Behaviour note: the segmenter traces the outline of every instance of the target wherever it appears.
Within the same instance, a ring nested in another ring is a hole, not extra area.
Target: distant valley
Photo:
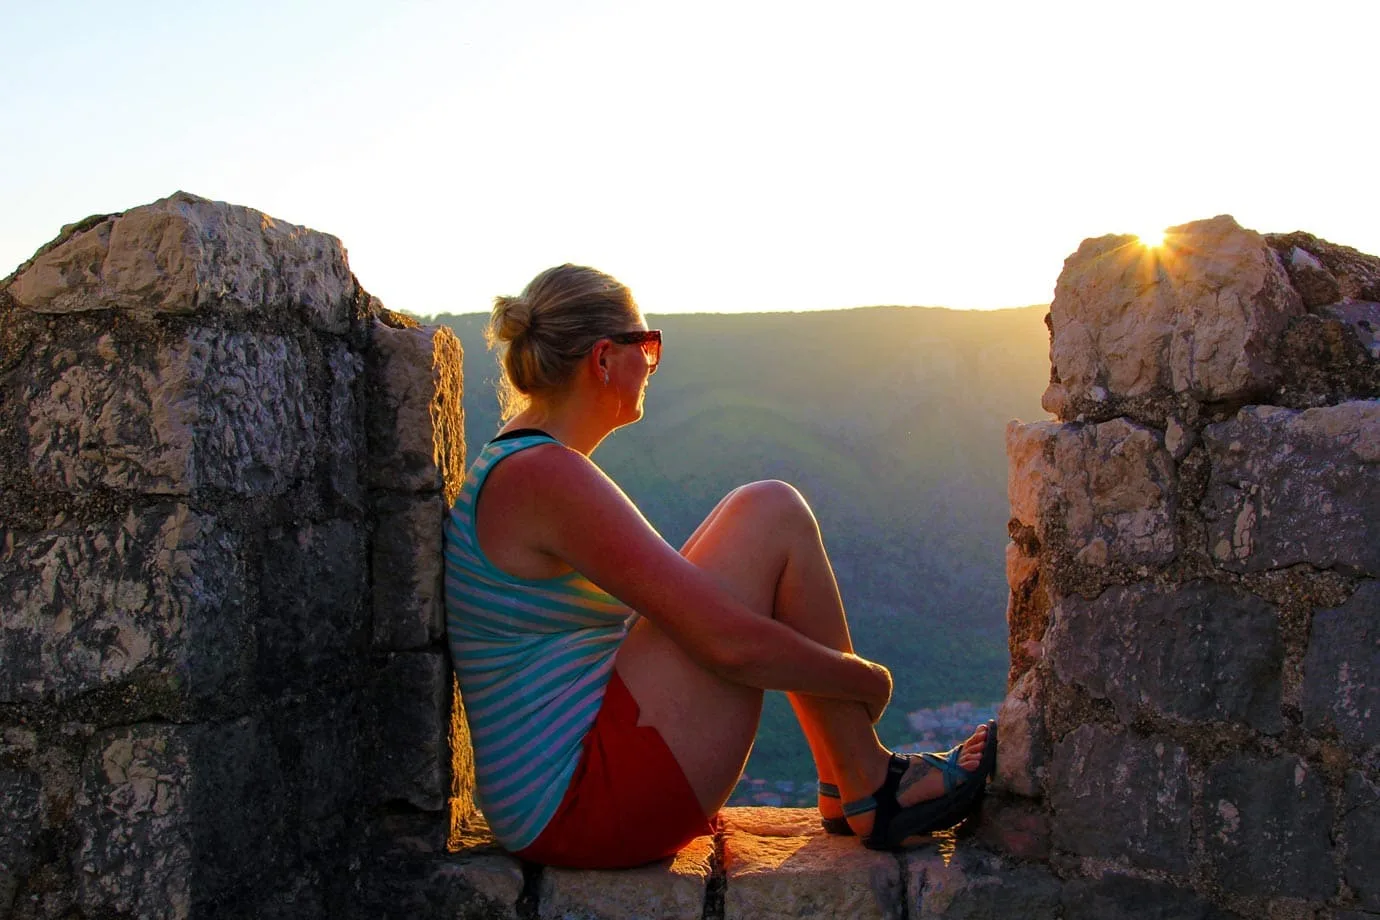
[[[883,740],[899,745],[907,740],[906,712],[959,700],[995,701],[1004,694],[1007,665],[1004,560],[1007,508],[1004,428],[1009,419],[1045,419],[1038,400],[1049,378],[1046,306],[982,312],[910,307],[880,307],[806,313],[649,315],[648,323],[665,331],[664,363],[649,385],[644,421],[611,435],[593,458],[621,485],[668,541],[678,546],[725,492],[748,480],[779,477],[799,487],[814,507],[835,565],[859,653],[888,665],[896,677],[897,696],[882,725]],[[437,317],[456,331],[465,350],[466,439],[472,450],[497,431],[496,364],[482,342],[486,313]],[[808,772],[808,753],[781,694],[771,694],[749,770],[751,776],[797,778]]]

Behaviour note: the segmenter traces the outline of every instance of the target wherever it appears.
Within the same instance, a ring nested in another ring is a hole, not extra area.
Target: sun
[[[1159,230],[1149,231],[1135,234],[1137,239],[1143,246],[1149,248],[1158,248],[1164,244],[1165,237],[1165,233],[1163,229]]]

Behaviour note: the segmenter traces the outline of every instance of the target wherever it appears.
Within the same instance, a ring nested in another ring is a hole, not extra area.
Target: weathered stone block
[[[473,917],[488,920],[517,920],[517,902],[523,890],[523,872],[516,859],[502,853],[486,853],[453,858],[439,865],[433,870],[429,884],[446,893],[443,903],[448,907],[443,911],[438,911],[435,916],[456,920]]]
[[[1048,759],[1047,742],[1044,719],[1045,708],[1043,675],[1038,668],[1031,668],[1021,677],[998,709],[998,734],[1000,749],[994,786],[997,790],[1012,792],[1021,796],[1036,797],[1040,796]]]
[[[1380,359],[1380,302],[1352,301],[1341,303],[1336,303],[1317,310],[1318,315],[1341,323],[1351,331],[1367,356],[1373,359]]]
[[[1114,563],[1135,565],[1156,564],[1172,559],[1176,551],[1173,491],[1174,465],[1158,433],[1120,418],[1094,425],[1063,425],[1046,422],[1007,425],[1007,446],[1009,462],[1008,493],[1014,518],[1035,528],[1042,545],[1053,545],[1079,562],[1093,567]]]
[[[1359,400],[1335,406],[1296,411],[1262,406],[1246,407],[1231,420],[1205,428],[1204,440],[1211,458],[1212,471],[1204,502],[1212,553],[1223,566],[1232,570],[1252,572],[1303,564],[1380,576],[1380,400]]]
[[[253,640],[244,605],[244,574],[237,541],[209,518],[180,505],[167,510],[130,513],[121,520],[81,527],[59,527],[44,535],[18,540],[0,568],[0,702],[66,701],[93,690],[122,686],[136,707],[168,715],[191,703],[226,702],[246,676],[253,654]]]
[[[948,861],[935,851],[920,851],[903,857],[908,878],[907,889],[910,902],[907,916],[921,920],[940,918],[947,920],[1046,920],[1059,916],[1061,882],[1044,868],[1010,866],[998,857],[968,849],[961,849]]]
[[[1360,252],[1353,248],[1328,242],[1302,231],[1283,234],[1270,234],[1265,237],[1288,267],[1291,278],[1302,294],[1312,279],[1301,279],[1301,272],[1313,275],[1322,274],[1332,280],[1325,288],[1318,288],[1305,295],[1311,306],[1343,299],[1380,302],[1380,257]],[[1336,293],[1332,295],[1332,284]]]
[[[983,801],[976,830],[977,840],[996,852],[1024,860],[1048,860],[1051,850],[1051,824],[1048,813],[1038,804],[1026,799],[989,794]]]
[[[1097,879],[1075,879],[1065,884],[1062,899],[1064,920],[1232,920],[1233,916],[1198,897],[1194,892],[1162,882],[1116,874],[1109,874]]]
[[[358,693],[335,686],[326,694],[311,696],[293,694],[281,698],[266,717],[278,761],[288,781],[287,792],[298,849],[305,858],[337,859],[344,845],[357,837],[359,794],[363,777],[363,758]]]
[[[73,225],[9,279],[9,291],[18,306],[47,314],[103,309],[119,309],[182,313],[213,307],[241,313],[261,312],[286,306],[299,306],[315,328],[342,333],[348,326],[356,288],[339,239],[271,218],[255,210],[178,192],[168,198],[96,221]]]
[[[1052,604],[1050,593],[1041,573],[1038,557],[1029,554],[1016,541],[1007,544],[1006,556],[1008,584],[1010,588],[1006,614],[1008,629],[1008,647],[1011,661],[1008,673],[1008,685],[1012,685],[1044,656],[1044,640]],[[1020,528],[1024,526],[1018,523],[1015,527]],[[1026,533],[1034,532],[1032,527]]]
[[[1131,724],[1139,707],[1184,720],[1240,722],[1269,733],[1283,730],[1281,710],[1283,647],[1277,611],[1264,601],[1213,582],[1196,581],[1172,589],[1143,584],[1110,587],[1091,602],[1075,595],[1059,600],[1047,642],[1047,654],[1059,680],[1079,685],[1095,697],[1111,699],[1122,721]]]
[[[102,910],[161,920],[192,917],[192,893],[196,842],[192,827],[194,752],[201,729],[187,726],[160,725],[123,728],[97,737],[88,766],[83,792],[75,808],[75,823],[83,836],[73,864],[78,876],[78,904],[88,912]]]
[[[230,722],[199,726],[192,748],[190,798],[187,802],[189,829],[193,837],[194,872],[192,894],[194,913],[199,916],[212,904],[222,908],[239,903],[241,915],[254,915],[253,907],[271,886],[272,877],[290,878],[301,869],[296,836],[290,832],[300,817],[295,810],[298,777],[287,777],[269,725],[257,718],[244,718]]]
[[[1320,308],[1316,313],[1294,319],[1282,340],[1281,356],[1285,363],[1285,374],[1278,396],[1269,401],[1295,409],[1307,409],[1380,396],[1380,304],[1344,303]]]
[[[612,871],[545,869],[542,875],[539,916],[544,920],[638,920],[649,917],[671,920],[698,920],[703,914],[706,887],[712,871],[713,838],[705,836],[695,839],[673,858],[642,867]]]
[[[318,426],[317,436],[327,482],[336,497],[355,508],[362,508],[364,503],[361,479],[361,464],[367,452],[365,440],[363,418],[355,392],[355,386],[364,369],[364,360],[341,343],[336,342],[327,347],[327,367],[330,377],[325,425]]]
[[[1186,751],[1165,739],[1137,737],[1128,733],[1115,734],[1091,723],[1072,731],[1055,749],[1049,781],[1054,846],[1072,853],[1102,859],[1125,859],[1133,866],[1183,873],[1189,869],[1191,792]]]
[[[902,885],[899,866],[894,856],[862,848],[855,839],[823,835],[816,817],[781,815],[784,821],[764,809],[736,809],[734,824],[723,831],[726,884],[724,907],[726,920],[795,920],[800,917],[841,918],[898,918],[903,916]],[[740,829],[745,827],[784,835],[771,836]],[[784,809],[772,812],[799,811]]]
[[[40,384],[28,410],[29,465],[40,485],[67,491],[83,491],[97,486],[183,496],[205,486],[251,495],[280,493],[311,468],[315,443],[312,402],[304,357],[296,341],[280,336],[196,329],[159,350],[148,364],[115,365],[94,360],[101,346],[85,357],[69,351],[53,377]]]
[[[795,808],[756,806],[722,808],[718,816],[723,833],[742,833],[764,837],[778,837],[811,836],[823,833],[823,829],[818,811],[812,808]]]
[[[1332,859],[1330,833],[1334,813],[1325,787],[1317,772],[1292,754],[1264,761],[1239,753],[1209,769],[1203,794],[1205,847],[1209,861],[1220,885],[1231,891],[1255,896],[1274,895],[1320,900],[1330,897],[1337,889],[1337,871]]]
[[[441,495],[414,497],[388,493],[380,496],[375,503],[376,524],[373,557],[373,640],[376,647],[394,650],[421,648],[441,636],[443,627],[442,592],[442,523],[446,508]]]
[[[1051,356],[1055,379],[1044,395],[1043,406],[1065,421],[1113,400],[1184,394],[1202,401],[1244,399],[1273,387],[1279,376],[1278,340],[1290,317],[1303,313],[1303,306],[1278,258],[1259,234],[1242,228],[1228,215],[1171,228],[1162,247],[1150,249],[1130,236],[1106,236],[1085,241],[1064,264],[1050,309],[1052,332]]]
[[[1340,287],[1336,279],[1316,257],[1300,247],[1294,246],[1290,250],[1284,262],[1292,284],[1299,293],[1305,306],[1310,309],[1335,302],[1340,299]]]
[[[438,812],[447,807],[450,790],[448,728],[450,723],[449,708],[452,697],[452,672],[444,655],[433,651],[390,654],[370,683],[366,705],[370,707],[369,729],[373,740],[372,773],[369,784],[371,797],[376,802],[405,802],[422,810]]]
[[[1308,650],[1304,662],[1303,707],[1304,725],[1311,732],[1335,731],[1346,743],[1364,747],[1380,744],[1380,630],[1380,581],[1364,580],[1346,603],[1339,607],[1315,612],[1312,620]]]
[[[375,320],[372,326],[368,369],[373,391],[367,412],[372,486],[407,491],[443,490],[448,504],[454,500],[464,476],[464,458],[461,363],[461,346],[449,327],[391,328]]]
[[[353,522],[338,520],[304,524],[294,529],[275,529],[268,534],[262,553],[258,615],[255,626],[258,647],[257,670],[259,687],[266,697],[273,698],[287,690],[309,690],[355,666],[367,646],[368,614],[363,598],[367,565],[363,536]]]
[[[5,817],[0,823],[0,917],[8,917],[18,887],[30,870],[32,863],[32,847],[39,828],[39,803],[41,783],[37,774],[28,770],[0,769],[0,814]]]
[[[1341,837],[1345,854],[1343,871],[1345,880],[1357,897],[1361,907],[1372,910],[1380,910],[1380,787],[1360,773],[1354,771],[1347,776],[1343,796]]]

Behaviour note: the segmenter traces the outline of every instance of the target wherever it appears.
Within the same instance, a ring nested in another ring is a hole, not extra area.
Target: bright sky
[[[392,307],[420,314],[487,310],[495,293],[516,293],[536,271],[567,260],[595,265],[622,278],[649,312],[828,308],[891,303],[986,308],[1048,302],[1063,259],[1087,236],[1152,229],[1227,212],[1259,231],[1303,230],[1380,254],[1380,184],[1374,142],[1380,2],[1248,2],[807,2],[596,0],[421,2],[86,2],[1,0],[0,277],[74,219],[142,204],[180,189],[253,207],[340,236],[362,284]]]

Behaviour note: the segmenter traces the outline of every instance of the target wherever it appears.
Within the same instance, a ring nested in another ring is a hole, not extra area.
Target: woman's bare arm
[[[882,666],[819,644],[773,619],[756,615],[665,541],[607,476],[583,455],[557,444],[516,453],[493,471],[485,489],[486,494],[499,476],[503,492],[520,499],[502,504],[514,518],[508,534],[522,534],[529,549],[563,561],[656,624],[698,663],[727,680],[759,688],[785,690],[864,703],[876,719],[891,697],[891,676]]]

